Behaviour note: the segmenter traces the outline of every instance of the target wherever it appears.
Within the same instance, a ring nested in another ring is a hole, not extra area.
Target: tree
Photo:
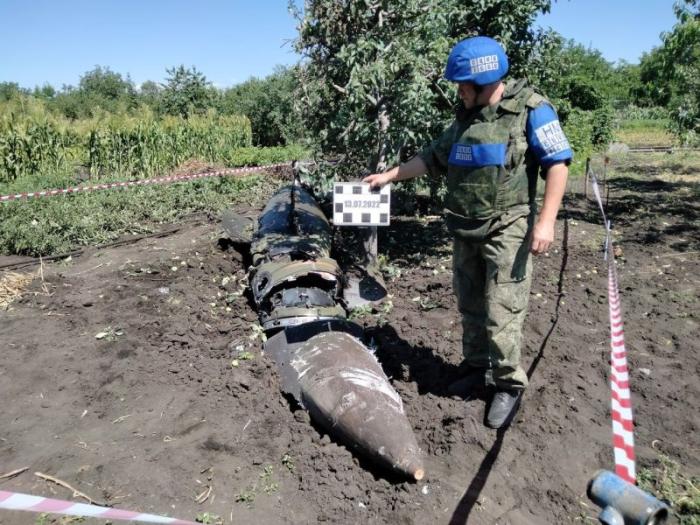
[[[57,91],[51,84],[45,83],[40,87],[36,86],[33,91],[33,96],[41,99],[48,100],[52,99],[57,95]]]
[[[535,84],[545,92],[555,103],[561,111],[561,116],[565,119],[570,106],[587,111],[598,110],[622,97],[626,101],[630,96],[620,94],[618,86],[618,73],[611,63],[605,60],[600,51],[580,44],[572,40],[564,40],[558,35],[554,35],[551,46],[547,48],[545,56],[539,58],[540,67],[529,75]]]
[[[252,78],[243,83],[223,91],[219,104],[219,111],[224,114],[243,114],[247,116],[251,123],[254,144],[261,146],[272,146],[288,144],[299,141],[302,135],[302,127],[296,106],[295,92],[297,85],[296,68],[277,67],[273,74],[263,79]]]
[[[73,86],[64,84],[58,94],[49,101],[47,105],[51,110],[57,112],[70,119],[74,120],[92,116],[92,110],[87,103],[83,94]]]
[[[22,89],[17,83],[13,82],[0,82],[0,102],[8,101],[19,97],[24,94],[26,94],[26,90]]]
[[[161,103],[163,88],[156,82],[148,80],[142,83],[138,90],[138,97],[140,101],[148,106],[153,110],[157,110]]]
[[[108,67],[97,66],[81,75],[78,86],[65,85],[57,92],[50,84],[34,90],[34,95],[47,101],[47,106],[54,111],[58,112],[71,119],[89,118],[95,115],[98,109],[112,113],[125,112],[136,108],[136,93],[133,83],[127,74],[125,79],[121,74],[113,71]]]
[[[124,111],[135,106],[135,89],[128,75],[126,79],[119,73],[113,72],[109,67],[95,66],[95,68],[87,72],[80,77],[77,93],[86,107],[84,113],[88,115],[94,114],[94,108],[99,107],[110,112]]]
[[[162,93],[161,106],[163,112],[172,115],[179,115],[185,118],[191,115],[205,113],[216,97],[216,91],[207,80],[204,74],[198,71],[194,66],[190,68],[181,65],[166,70],[168,77]]]
[[[456,100],[453,86],[442,78],[445,61],[452,46],[460,39],[477,34],[493,36],[501,41],[509,53],[514,74],[524,71],[526,62],[540,36],[530,29],[536,13],[549,10],[551,0],[434,0],[430,2],[415,0],[306,0],[303,12],[290,5],[299,22],[299,34],[294,46],[307,59],[300,71],[302,113],[307,133],[312,136],[323,155],[341,158],[340,171],[357,177],[362,169],[373,171],[407,158],[437,133],[450,117],[450,110]]]
[[[669,111],[674,131],[679,134],[684,141],[693,141],[700,135],[700,0],[679,0],[674,5],[677,22],[670,32],[662,34],[662,45],[643,55],[640,66],[640,85],[635,92],[638,105],[647,106],[657,105],[666,107]]]
[[[668,75],[664,64],[666,59],[663,47],[656,47],[649,52],[643,54],[640,63],[640,84],[634,91],[635,104],[643,107],[656,106],[661,106],[666,107],[670,100],[672,92],[672,77]]]
[[[674,10],[678,21],[671,32],[663,35],[663,72],[671,81],[671,99],[669,103],[672,118],[676,130],[685,141],[693,141],[700,136],[700,0],[682,0],[675,3]]]
[[[78,89],[89,95],[95,95],[96,97],[111,101],[116,101],[123,97],[131,95],[134,90],[133,85],[129,79],[125,80],[121,74],[111,71],[109,67],[94,66],[95,68],[83,74],[80,78]]]

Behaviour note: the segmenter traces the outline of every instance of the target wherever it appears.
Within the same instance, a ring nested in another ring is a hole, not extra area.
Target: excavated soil
[[[606,267],[601,250],[603,231],[596,205],[572,193],[558,223],[556,248],[537,260],[525,334],[524,365],[532,381],[517,417],[509,428],[497,432],[483,426],[485,396],[452,397],[446,388],[460,373],[460,324],[451,287],[451,243],[440,217],[400,217],[380,233],[380,251],[389,255],[386,270],[390,301],[357,317],[377,346],[377,356],[402,398],[426,460],[427,479],[409,483],[356,457],[310,422],[307,414],[280,393],[275,366],[263,353],[255,315],[243,287],[246,269],[239,253],[220,243],[217,221],[192,219],[171,235],[100,250],[89,250],[72,260],[47,263],[24,295],[0,315],[2,420],[0,428],[0,475],[27,466],[25,473],[0,481],[0,489],[70,499],[72,491],[34,476],[36,471],[59,478],[103,505],[214,523],[537,524],[587,522],[597,513],[585,496],[587,480],[600,468],[612,468],[608,373],[609,350]],[[612,180],[608,211],[613,220],[633,395],[638,468],[654,467],[662,454],[679,463],[687,476],[700,475],[700,398],[697,285],[700,278],[697,202],[683,198],[691,183],[668,184],[650,174],[643,180],[623,176]],[[0,510],[0,524],[37,523],[36,515]],[[73,523],[50,517],[43,523]]]

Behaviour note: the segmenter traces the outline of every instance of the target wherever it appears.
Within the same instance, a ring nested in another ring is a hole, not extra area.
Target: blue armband
[[[559,122],[556,112],[549,104],[542,104],[529,112],[527,124],[527,140],[539,163],[545,168],[559,162],[570,162],[573,157],[573,152]]]

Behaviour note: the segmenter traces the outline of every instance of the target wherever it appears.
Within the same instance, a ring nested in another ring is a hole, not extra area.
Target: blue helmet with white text
[[[502,46],[495,40],[489,37],[480,36],[465,39],[457,43],[452,50],[448,58],[444,76],[448,80],[461,83],[472,82],[477,85],[481,86],[495,82],[501,79],[507,74],[509,66],[508,59]]]

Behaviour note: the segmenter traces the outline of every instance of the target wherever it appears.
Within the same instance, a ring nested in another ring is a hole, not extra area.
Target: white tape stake
[[[96,517],[114,520],[134,521],[139,522],[178,525],[198,525],[197,523],[190,521],[149,514],[74,502],[47,498],[14,492],[0,491],[0,509],[23,511],[84,517]]]
[[[136,186],[176,182],[203,178],[224,176],[261,171],[280,167],[288,165],[290,163],[278,163],[264,166],[224,169],[224,170],[185,175],[180,175],[160,177],[130,181],[125,181],[60,189],[43,190],[38,192],[25,192],[14,194],[0,195],[0,202],[8,202],[16,200],[64,195],[72,193],[85,192],[118,188],[126,188]]]
[[[636,484],[636,477],[633,426],[633,418],[629,385],[629,377],[624,336],[624,329],[615,259],[612,247],[612,240],[610,223],[605,214],[596,177],[591,171],[591,182],[603,219],[606,231],[606,240],[605,251],[608,268],[608,290],[611,343],[611,411],[615,468],[616,474],[630,483]]]

